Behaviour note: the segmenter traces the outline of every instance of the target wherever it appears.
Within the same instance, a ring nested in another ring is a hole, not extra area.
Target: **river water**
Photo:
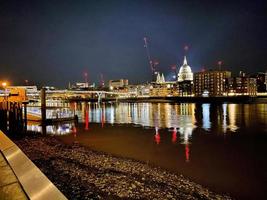
[[[183,175],[194,181],[210,188],[214,191],[228,194],[239,199],[266,199],[267,183],[267,104],[196,104],[192,103],[186,104],[156,103],[105,103],[101,104],[91,103],[74,103],[69,105],[79,117],[79,124],[67,124],[49,127],[48,132],[61,135],[60,138],[67,143],[72,143],[76,141],[93,149],[120,156],[136,159]]]

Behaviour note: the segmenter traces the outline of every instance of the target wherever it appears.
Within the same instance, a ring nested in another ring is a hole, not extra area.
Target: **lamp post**
[[[6,102],[7,98],[7,92],[6,88],[7,86],[7,82],[2,82],[2,86],[4,89],[4,99]]]

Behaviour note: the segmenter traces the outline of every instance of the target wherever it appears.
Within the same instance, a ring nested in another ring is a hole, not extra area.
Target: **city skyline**
[[[100,74],[102,74],[106,82],[111,79],[128,78],[130,83],[146,82],[151,80],[151,73],[143,40],[144,36],[148,38],[151,57],[159,61],[159,70],[168,76],[171,71],[171,65],[176,64],[178,70],[182,63],[184,53],[184,46],[188,45],[187,57],[193,72],[200,71],[203,67],[216,69],[218,61],[223,61],[222,68],[236,73],[241,70],[247,72],[266,71],[265,57],[264,53],[267,49],[266,35],[267,31],[264,25],[266,21],[265,10],[266,6],[263,0],[250,3],[246,2],[222,3],[206,1],[200,3],[171,1],[97,1],[67,1],[54,3],[50,1],[37,2],[31,1],[9,1],[0,3],[0,25],[1,29],[0,36],[0,78],[9,80],[13,83],[22,83],[25,79],[31,83],[66,87],[69,82],[84,81],[83,74],[88,73],[88,82],[100,83]]]
[[[239,0],[231,1],[201,0],[41,0],[0,0],[0,187],[0,199],[55,199],[59,200],[76,199],[142,199],[146,200],[161,199],[267,199],[266,186],[267,170],[267,64],[266,60],[267,44],[267,0]]]

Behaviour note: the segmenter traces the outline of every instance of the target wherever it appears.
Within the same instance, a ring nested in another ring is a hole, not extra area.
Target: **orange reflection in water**
[[[73,128],[73,135],[76,139],[77,135],[77,130],[75,126]]]
[[[89,114],[87,109],[85,112],[85,130],[88,130],[89,128]]]

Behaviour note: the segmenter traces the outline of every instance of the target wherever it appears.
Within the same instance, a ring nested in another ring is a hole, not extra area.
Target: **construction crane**
[[[221,72],[223,61],[219,60],[221,61],[218,61],[219,72],[220,70]]]
[[[83,75],[85,83],[85,87],[88,88],[89,87],[88,78],[88,73],[89,72],[85,71],[84,70]]]
[[[86,72],[83,73],[85,83],[88,83],[88,73]]]
[[[147,37],[145,37],[143,38],[144,42],[144,46],[146,49],[147,58],[148,60],[152,75],[152,81],[156,70],[155,67],[156,69],[156,67],[159,63],[160,62],[156,60],[154,61],[152,60],[149,48],[148,41]]]
[[[172,64],[171,66],[170,64],[171,70],[174,74],[172,77],[175,81],[177,78],[177,72],[178,74],[177,69],[177,65],[176,64]]]

